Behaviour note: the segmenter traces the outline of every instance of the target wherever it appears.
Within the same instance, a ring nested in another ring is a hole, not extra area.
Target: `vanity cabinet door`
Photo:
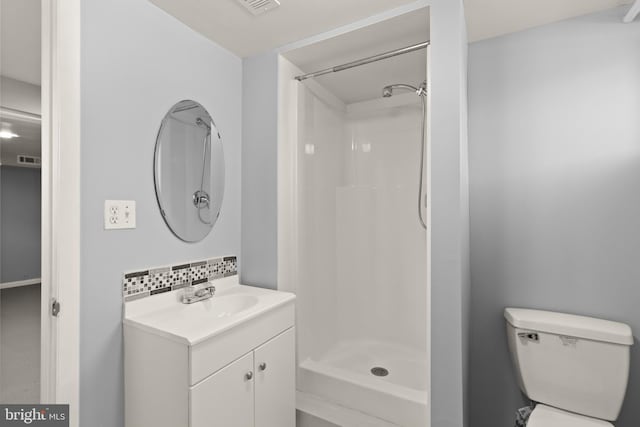
[[[190,427],[249,427],[254,425],[254,368],[253,353],[252,351],[190,389]]]
[[[291,328],[254,350],[255,374],[255,427],[295,427],[295,335],[294,328]]]

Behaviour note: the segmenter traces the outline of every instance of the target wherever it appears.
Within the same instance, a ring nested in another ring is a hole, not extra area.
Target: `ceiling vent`
[[[17,163],[20,165],[36,166],[40,166],[41,164],[41,159],[40,157],[24,155],[18,155],[17,158]]]
[[[265,13],[270,10],[274,9],[280,6],[280,2],[277,0],[237,0],[241,5],[254,15],[260,15]]]

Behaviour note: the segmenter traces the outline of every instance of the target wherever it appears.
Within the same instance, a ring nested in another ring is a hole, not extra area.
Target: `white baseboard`
[[[0,283],[0,290],[12,288],[32,285],[41,283],[41,278],[33,278],[35,279],[30,279],[10,282]]]

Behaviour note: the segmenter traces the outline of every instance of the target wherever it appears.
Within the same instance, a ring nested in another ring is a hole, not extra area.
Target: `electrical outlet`
[[[136,228],[136,201],[120,200],[105,200],[104,211],[104,229],[131,229]]]

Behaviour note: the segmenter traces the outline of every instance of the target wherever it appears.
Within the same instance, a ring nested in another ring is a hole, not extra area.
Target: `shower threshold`
[[[299,364],[299,386],[300,390],[339,405],[400,425],[422,425],[426,419],[428,398],[427,385],[428,366],[425,353],[394,344],[375,341],[362,341],[342,343],[329,350],[321,357],[316,359],[308,358]]]

